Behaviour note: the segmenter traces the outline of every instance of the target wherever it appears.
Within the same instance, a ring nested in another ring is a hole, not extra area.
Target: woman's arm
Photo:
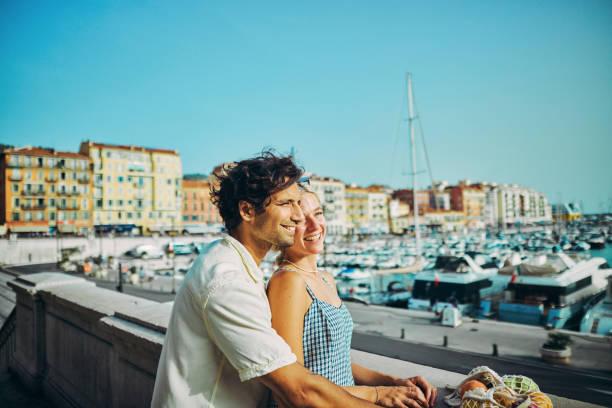
[[[277,332],[287,343],[296,356],[298,363],[303,365],[304,361],[303,350],[303,331],[304,317],[312,301],[306,289],[304,279],[298,274],[292,271],[286,270],[278,270],[271,278],[268,284],[267,293],[272,315],[272,326]]]
[[[351,367],[356,384],[367,385],[406,386],[415,386],[422,392],[424,397],[430,406],[433,407],[437,397],[437,389],[426,381],[423,377],[419,376],[408,378],[402,378],[381,373],[377,371],[366,368],[353,362]]]
[[[390,375],[384,374],[374,370],[369,369],[365,367],[359,365],[353,362],[351,366],[352,371],[354,379],[356,384],[361,385],[368,385],[372,386],[381,385],[385,385],[389,386],[398,385],[397,382],[401,378]]]

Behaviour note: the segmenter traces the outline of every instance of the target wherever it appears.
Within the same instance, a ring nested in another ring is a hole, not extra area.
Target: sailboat
[[[420,229],[418,215],[417,184],[416,157],[416,153],[414,133],[414,123],[415,119],[413,105],[413,98],[411,74],[407,72],[408,101],[409,103],[409,115],[408,119],[410,131],[411,152],[412,164],[413,188],[413,205],[414,223],[416,254],[417,259],[415,263],[420,267],[422,263],[422,257],[420,233]]]

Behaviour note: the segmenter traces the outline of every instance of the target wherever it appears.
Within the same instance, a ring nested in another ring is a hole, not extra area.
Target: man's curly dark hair
[[[295,164],[290,156],[278,156],[269,150],[264,150],[260,156],[232,163],[225,164],[212,175],[210,191],[211,201],[217,206],[225,226],[228,231],[235,229],[242,221],[238,205],[240,201],[245,201],[253,205],[257,214],[264,212],[266,207],[269,203],[271,195],[288,187],[299,180],[303,173],[302,169]]]

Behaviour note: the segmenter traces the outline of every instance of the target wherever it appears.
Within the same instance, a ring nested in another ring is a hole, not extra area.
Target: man
[[[288,157],[278,157],[268,152],[259,157],[239,162],[227,167],[218,175],[211,192],[228,232],[227,236],[207,246],[191,268],[176,296],[158,367],[152,403],[152,407],[260,407],[267,403],[267,385],[286,406],[373,407],[372,403],[354,397],[324,378],[316,375],[299,365],[289,347],[271,327],[271,314],[265,291],[263,275],[258,265],[272,246],[284,247],[293,245],[296,225],[304,220],[299,204],[300,194],[297,183],[302,173]],[[427,404],[426,398],[418,387],[414,387],[420,395],[415,397]]]

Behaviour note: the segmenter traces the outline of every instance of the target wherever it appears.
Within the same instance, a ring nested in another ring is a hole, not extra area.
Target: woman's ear
[[[242,219],[247,222],[251,221],[254,217],[255,213],[253,205],[246,201],[243,200],[239,201],[238,206],[239,212]]]

